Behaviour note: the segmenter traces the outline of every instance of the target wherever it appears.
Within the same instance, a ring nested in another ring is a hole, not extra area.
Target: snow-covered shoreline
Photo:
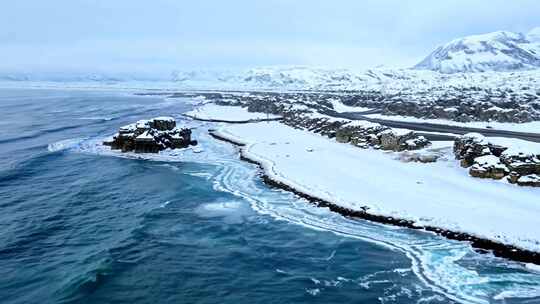
[[[259,121],[269,121],[282,119],[281,117],[276,115],[260,113],[248,112],[247,109],[235,106],[221,106],[209,103],[211,104],[205,104],[198,107],[191,111],[184,113],[184,116],[203,121],[220,122],[239,123],[243,123]]]
[[[540,232],[535,229],[540,210],[534,199],[539,195],[538,189],[522,188],[495,181],[473,179],[453,161],[439,162],[432,164],[405,164],[393,159],[391,154],[372,150],[363,150],[304,131],[294,129],[277,122],[242,125],[221,125],[214,133],[220,137],[237,144],[242,144],[242,156],[261,165],[266,175],[275,182],[283,184],[300,192],[343,208],[383,218],[388,217],[405,224],[410,223],[436,231],[451,237],[453,232],[465,240],[472,237],[494,246],[506,247],[508,258],[516,247],[532,255],[540,250]],[[540,261],[537,255],[533,261]]]

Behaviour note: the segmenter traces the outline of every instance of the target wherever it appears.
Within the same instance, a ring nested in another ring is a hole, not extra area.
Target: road
[[[377,111],[372,110],[364,112],[346,112],[342,113],[332,112],[326,113],[331,116],[355,120],[363,120],[376,123],[394,128],[401,128],[413,130],[429,139],[433,141],[448,140],[452,140],[456,137],[451,134],[464,134],[474,132],[479,133],[488,137],[501,137],[521,139],[533,142],[540,142],[540,133],[519,132],[513,131],[482,128],[466,127],[440,124],[417,122],[410,122],[373,118],[368,117],[365,115],[377,113]],[[447,134],[443,134],[423,133],[428,132],[449,133]]]

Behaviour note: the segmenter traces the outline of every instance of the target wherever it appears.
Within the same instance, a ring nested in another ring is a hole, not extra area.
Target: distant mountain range
[[[411,69],[376,68],[360,72],[355,72],[344,69],[334,69],[299,66],[277,66],[230,70],[210,69],[175,71],[170,75],[148,76],[136,76],[128,73],[118,74],[83,73],[13,73],[0,75],[0,81],[70,82],[95,83],[107,85],[128,82],[166,82],[173,86],[188,88],[212,88],[233,89],[266,88],[276,90],[284,89],[289,90],[331,89],[341,90],[379,87],[383,89],[394,88],[442,86],[451,84],[460,86],[481,85],[487,81],[494,86],[505,80],[521,84],[536,86],[540,80],[540,26],[526,34],[502,31],[456,39],[438,48]],[[519,75],[508,75],[515,71],[524,71]]]
[[[444,45],[439,47],[413,68],[435,71],[443,73],[473,72],[496,71],[507,71],[536,69],[540,67],[540,27],[534,29],[527,34],[504,31],[500,31],[486,34],[469,36],[462,38],[456,39]]]

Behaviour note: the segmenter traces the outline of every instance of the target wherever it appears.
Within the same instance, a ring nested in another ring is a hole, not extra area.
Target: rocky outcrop
[[[497,145],[490,143],[485,137],[480,134],[474,133],[469,133],[457,139],[454,144],[454,153],[457,159],[459,159],[462,167],[469,168],[469,174],[474,177],[496,179],[501,179],[506,177],[509,182],[524,186],[531,186],[540,187],[540,155],[536,155],[532,153],[528,153]]]
[[[400,151],[409,150],[414,150],[422,148],[428,145],[429,141],[422,136],[419,136],[415,133],[411,131],[402,132],[391,129],[383,131],[377,134],[380,142],[381,149],[386,150]]]
[[[454,104],[454,100],[445,98],[433,101],[401,100],[401,98],[396,99],[395,102],[384,104],[382,106],[382,112],[387,115],[394,115],[409,116],[428,119],[444,119],[462,122],[481,121],[513,122],[518,123],[528,122],[540,119],[540,112],[535,108],[536,104],[532,102],[528,104],[524,104],[514,101],[504,101],[489,97],[490,100],[468,100],[465,98],[459,101],[459,104]]]
[[[159,117],[148,120],[140,120],[135,123],[124,126],[120,128],[118,133],[114,135],[111,139],[103,142],[103,144],[109,146],[114,150],[120,150],[124,152],[147,153],[157,153],[162,150],[169,149],[185,148],[191,145],[195,145],[198,143],[191,139],[191,130],[187,128],[177,128],[175,119],[171,117]]]
[[[412,150],[422,149],[431,143],[427,139],[411,131],[404,131],[390,128],[376,123],[372,123],[364,121],[352,121],[344,119],[337,119],[332,117],[319,114],[308,113],[301,111],[285,113],[283,122],[290,126],[306,130],[326,136],[330,138],[335,138],[337,142],[348,143],[361,148],[365,148],[372,147],[378,149],[397,151]]]

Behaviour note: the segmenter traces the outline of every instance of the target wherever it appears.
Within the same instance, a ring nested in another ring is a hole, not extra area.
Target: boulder
[[[516,183],[521,186],[525,186],[540,187],[540,175],[538,174],[530,174],[528,175],[522,176],[517,179]]]
[[[501,155],[501,160],[510,170],[519,174],[519,175],[540,174],[540,160],[536,155],[522,151],[512,149],[504,151]]]
[[[460,159],[460,165],[463,167],[469,167],[473,165],[476,158],[483,156],[492,154],[487,141],[483,135],[476,133],[468,133],[455,140],[453,149],[456,159]]]
[[[166,131],[173,130],[176,126],[176,122],[174,118],[170,117],[158,117],[149,121],[149,124],[150,128],[160,131]]]
[[[500,162],[499,158],[493,155],[485,155],[474,159],[474,163],[469,170],[469,174],[474,177],[485,178],[497,179],[501,179],[506,176],[509,172],[508,168]]]
[[[469,174],[474,177],[484,178],[499,179],[507,177],[508,182],[524,186],[539,186],[538,176],[540,176],[540,156],[513,148],[509,148],[499,145],[492,144],[480,134],[473,133],[469,133],[455,140],[454,145],[454,153],[457,159],[459,159],[462,167],[469,167]]]

